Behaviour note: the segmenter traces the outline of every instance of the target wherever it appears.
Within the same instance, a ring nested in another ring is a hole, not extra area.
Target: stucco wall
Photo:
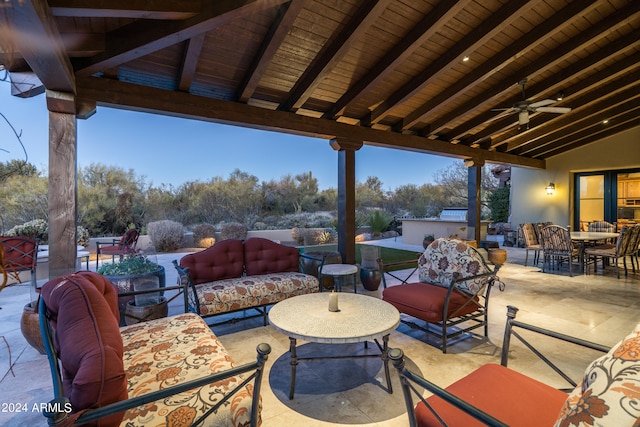
[[[640,168],[640,127],[639,127],[548,159],[546,170],[541,170],[513,167],[511,177],[511,224],[515,227],[524,222],[543,222],[550,221],[562,225],[572,225],[573,213],[573,173],[580,172],[632,168]],[[550,182],[554,182],[557,190],[553,196],[546,195],[545,188]]]

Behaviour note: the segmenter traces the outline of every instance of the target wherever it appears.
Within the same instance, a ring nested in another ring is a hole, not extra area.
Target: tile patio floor
[[[567,269],[542,274],[540,266],[524,266],[524,248],[505,248],[508,252],[508,260],[498,275],[507,284],[504,292],[494,289],[491,296],[489,339],[471,336],[450,347],[450,353],[446,355],[426,342],[430,341],[420,332],[402,325],[390,335],[390,346],[403,348],[408,358],[407,364],[437,384],[447,385],[481,365],[490,362],[498,363],[507,305],[519,306],[518,319],[612,346],[640,322],[640,272],[616,280],[614,270],[596,274],[568,276]],[[237,364],[255,359],[255,347],[261,342],[268,342],[272,348],[263,382],[263,426],[326,426],[330,425],[401,426],[408,425],[397,376],[392,367],[394,394],[389,394],[379,386],[383,378],[382,363],[376,359],[342,360],[299,365],[295,399],[290,401],[287,396],[289,383],[288,338],[258,321],[251,320],[213,329]],[[5,336],[11,351],[12,365],[10,369],[7,345],[0,338],[0,403],[26,403],[29,409],[34,403],[47,402],[52,396],[51,381],[46,359],[26,343],[20,331],[21,308],[30,300],[28,283],[6,287],[0,294],[0,336]],[[514,341],[510,367],[558,387],[566,386],[532,356],[518,343]],[[597,353],[576,351],[562,344],[547,346],[577,378]],[[2,412],[3,406],[0,410],[0,424],[12,427],[46,425],[44,417],[37,412],[15,413]],[[321,346],[317,344],[303,344],[300,351],[324,352],[365,351],[362,345],[351,345],[347,348]],[[174,284],[177,276],[170,262],[184,254],[158,254],[158,261],[166,267],[167,284]],[[389,239],[375,243],[417,250],[421,248],[403,246],[401,240]],[[170,313],[180,313],[180,301],[176,300],[171,305]],[[379,298],[381,290],[367,293],[359,286],[358,291]]]

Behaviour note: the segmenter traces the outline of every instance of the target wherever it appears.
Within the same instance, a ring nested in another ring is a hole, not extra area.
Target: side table
[[[358,271],[358,267],[354,265],[348,264],[326,264],[328,265],[323,265],[321,269],[319,270],[320,292],[322,292],[322,276],[332,276],[334,279],[334,290],[341,292],[343,278],[347,276],[352,275],[354,279],[354,293],[357,293],[356,286],[356,281],[355,276]]]

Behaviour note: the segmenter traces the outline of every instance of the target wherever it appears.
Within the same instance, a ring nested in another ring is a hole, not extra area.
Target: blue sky
[[[278,180],[287,174],[294,175],[311,171],[318,180],[320,189],[337,187],[337,153],[331,149],[327,140],[311,138],[150,114],[98,107],[96,114],[87,120],[78,120],[78,163],[80,167],[95,163],[118,166],[126,170],[132,169],[148,183],[153,185],[170,184],[176,187],[188,181],[207,181],[216,176],[226,178],[236,168],[258,177],[260,181]],[[455,160],[451,158],[365,146],[356,153],[356,180],[363,182],[370,176],[379,176],[385,190],[393,190],[402,185],[411,183],[418,185],[434,181],[434,173],[449,166]],[[11,123],[19,133],[28,155],[28,161],[41,170],[48,170],[48,117],[44,94],[30,99],[21,99],[11,96],[9,84],[0,81],[0,111]],[[24,153],[7,123],[0,116],[0,161],[5,162],[14,159],[24,159]]]

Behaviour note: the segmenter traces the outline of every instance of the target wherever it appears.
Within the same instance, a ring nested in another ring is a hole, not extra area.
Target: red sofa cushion
[[[181,258],[180,265],[183,268],[188,268],[191,279],[194,284],[208,283],[213,281],[239,277],[242,277],[244,266],[244,255],[243,244],[241,240],[230,239],[219,242],[209,248],[199,252],[187,255]]]
[[[448,288],[426,283],[418,282],[394,286],[384,289],[383,294],[383,300],[395,306],[400,312],[428,322],[438,322],[443,320],[444,308],[444,304]],[[459,316],[475,312],[480,306],[476,303],[477,297],[458,312],[455,311],[459,309],[468,301],[468,296],[458,291],[454,290],[450,300],[449,309],[449,315],[456,314],[454,315]]]
[[[449,386],[446,390],[513,427],[530,427],[553,426],[567,397],[565,393],[529,377],[497,364],[486,364]],[[485,425],[439,398],[432,396],[426,400],[450,426],[462,426],[469,427]],[[421,401],[416,407],[416,418],[420,427],[442,425]]]
[[[83,271],[52,280],[43,285],[41,295],[44,299],[52,318],[52,326],[55,330],[54,341],[62,366],[64,394],[70,399],[74,413],[83,409],[96,408],[128,398],[127,381],[123,363],[123,344],[118,325],[119,317],[116,288],[103,276],[93,272]],[[123,412],[102,419],[94,425],[106,426],[118,425],[122,419]]]
[[[244,243],[245,269],[248,276],[286,272],[299,272],[299,252],[297,248],[279,244],[268,239],[255,237],[247,239]]]

